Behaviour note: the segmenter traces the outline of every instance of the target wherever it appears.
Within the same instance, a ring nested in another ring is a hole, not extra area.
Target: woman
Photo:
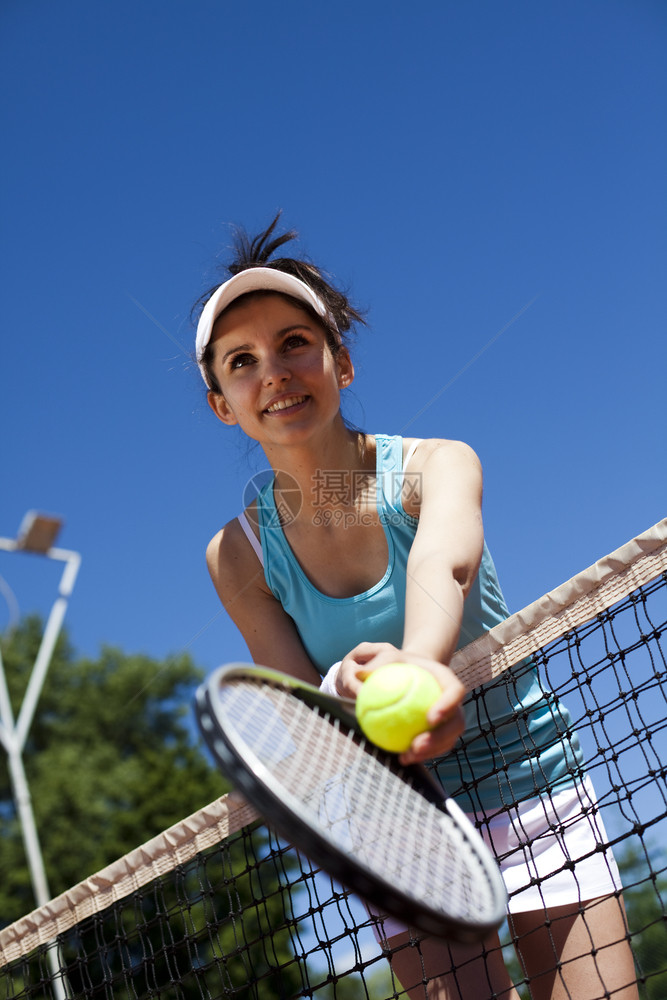
[[[464,702],[464,689],[447,666],[454,651],[504,619],[508,614],[484,538],[481,514],[482,474],[477,456],[464,443],[440,439],[416,440],[366,434],[346,426],[340,411],[340,393],[353,382],[354,369],[344,337],[360,315],[311,263],[292,258],[270,258],[294,233],[272,239],[276,221],[252,242],[241,236],[230,279],[208,294],[197,328],[197,358],[214,415],[260,444],[275,474],[253,503],[215,535],[206,551],[210,574],[222,602],[241,631],[254,660],[317,684],[354,698],[367,672],[396,659],[420,664],[437,676],[443,693],[428,715],[432,730],[417,737],[402,758],[405,763],[441,758],[436,766],[446,788],[467,790],[467,801],[460,799],[500,858],[511,896],[510,921],[534,998],[594,998],[607,991],[624,1000],[637,997],[615,864],[594,848],[605,832],[586,819],[570,821],[595,806],[576,738],[563,740],[569,721],[566,711],[542,688],[534,670],[525,670],[514,684]],[[427,940],[412,948],[409,932],[390,920],[383,924],[394,970],[410,997],[424,996],[423,978],[428,978],[428,997],[517,997],[504,966],[496,937],[480,952]],[[527,865],[522,852],[507,847],[527,823],[541,850]],[[571,857],[594,855],[574,868]],[[563,842],[563,827],[576,830]]]

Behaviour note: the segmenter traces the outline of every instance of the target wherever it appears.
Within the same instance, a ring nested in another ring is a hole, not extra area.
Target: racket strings
[[[247,678],[232,678],[222,686],[221,695],[226,728],[256,759],[256,765],[269,771],[272,790],[296,808],[334,846],[392,885],[436,910],[446,907],[447,914],[472,923],[484,922],[497,905],[494,888],[486,875],[486,866],[454,820],[413,788],[403,770],[393,771],[374,749],[336,718],[299,700],[286,688]]]

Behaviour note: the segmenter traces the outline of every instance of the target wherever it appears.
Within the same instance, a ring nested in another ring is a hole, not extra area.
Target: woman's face
[[[272,293],[241,299],[222,314],[215,323],[212,340],[214,372],[222,394],[209,393],[209,405],[223,422],[230,425],[238,424],[247,435],[265,445],[299,443],[325,426],[339,414],[340,389],[351,383],[354,373],[347,349],[342,346],[333,357],[325,329],[306,311],[284,296]]]

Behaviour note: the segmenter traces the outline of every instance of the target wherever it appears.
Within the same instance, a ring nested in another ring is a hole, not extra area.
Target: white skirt
[[[587,901],[619,891],[621,884],[618,868],[610,847],[605,847],[608,839],[590,778],[585,777],[582,783],[522,803],[507,813],[499,813],[490,818],[470,817],[479,827],[481,821],[480,833],[498,860],[509,896],[508,912],[521,912]]]

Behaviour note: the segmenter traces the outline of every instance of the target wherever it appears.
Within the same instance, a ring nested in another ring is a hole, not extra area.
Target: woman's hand
[[[399,756],[402,764],[408,764],[425,761],[449,752],[463,733],[464,723],[462,703],[466,693],[465,689],[453,672],[442,664],[398,648],[388,643],[371,643],[365,642],[354,648],[343,660],[336,679],[337,692],[344,697],[356,698],[364,679],[374,670],[383,665],[394,662],[410,663],[424,668],[434,675],[442,687],[442,695],[427,712],[427,720],[432,729],[416,736],[409,750]]]

